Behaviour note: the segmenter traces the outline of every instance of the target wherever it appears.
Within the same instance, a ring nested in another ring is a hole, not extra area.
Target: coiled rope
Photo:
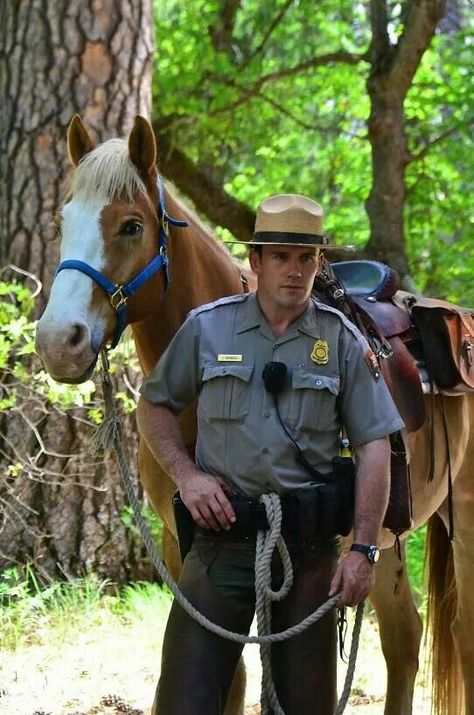
[[[276,494],[262,495],[261,499],[266,510],[269,529],[257,533],[255,569],[256,591],[257,637],[230,631],[211,621],[198,611],[181,592],[163,563],[154,544],[150,530],[143,516],[135,491],[129,466],[129,461],[122,438],[122,427],[116,411],[107,353],[104,349],[101,353],[102,371],[102,387],[105,406],[105,418],[92,438],[91,447],[94,453],[114,450],[123,484],[148,553],[162,580],[166,584],[181,607],[204,628],[223,638],[244,644],[257,642],[261,648],[262,676],[262,715],[268,715],[273,708],[274,715],[285,715],[278,701],[274,684],[271,677],[270,644],[280,642],[300,634],[321,618],[337,604],[339,594],[330,598],[317,609],[298,624],[278,633],[271,633],[271,601],[285,598],[292,586],[293,576],[290,556],[281,533],[282,514],[280,500]],[[364,604],[360,603],[357,607],[347,670],[343,689],[334,715],[342,715],[349,697],[354,673],[363,615]],[[276,546],[282,560],[284,572],[283,584],[278,592],[271,590],[271,558]]]

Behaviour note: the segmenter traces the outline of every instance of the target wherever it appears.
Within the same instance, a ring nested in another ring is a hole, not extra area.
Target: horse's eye
[[[129,220],[122,225],[120,229],[120,234],[123,235],[134,238],[137,238],[141,236],[143,232],[143,227],[138,221],[134,220]]]

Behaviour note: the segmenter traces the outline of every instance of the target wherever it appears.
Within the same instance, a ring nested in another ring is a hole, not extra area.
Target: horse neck
[[[197,222],[193,216],[166,191],[166,209],[170,216],[187,221],[188,228],[171,227],[168,247],[169,267],[169,282],[167,294],[162,301],[158,297],[154,302],[155,308],[148,318],[132,326],[138,355],[145,376],[150,372],[185,319],[190,310],[205,303],[212,302],[220,297],[242,292],[241,272],[238,265],[219,242]],[[153,279],[156,286],[163,280],[162,276],[158,276]]]

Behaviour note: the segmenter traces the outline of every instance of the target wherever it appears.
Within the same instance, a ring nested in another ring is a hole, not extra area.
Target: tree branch
[[[308,131],[327,131],[329,129],[323,129],[319,125],[318,127],[312,123],[306,123],[284,107],[284,106],[275,100],[260,92],[258,92],[256,96],[269,104],[279,112],[286,116],[294,122],[299,126]]]
[[[221,0],[218,15],[218,21],[215,26],[209,28],[209,34],[211,38],[215,51],[224,51],[230,56],[233,61],[234,55],[232,44],[235,19],[238,10],[241,4],[241,0]]]
[[[386,0],[371,0],[369,8],[369,12],[372,35],[371,43],[368,53],[373,71],[377,72],[383,59],[390,55],[391,47],[388,32],[388,16]]]
[[[448,137],[452,134],[459,130],[463,126],[465,126],[464,122],[463,124],[458,124],[453,126],[433,139],[425,143],[422,149],[421,149],[415,154],[410,154],[409,158],[408,163],[412,163],[424,159],[429,152],[432,147],[444,141]]]
[[[180,191],[192,200],[197,210],[206,216],[211,222],[227,229],[239,240],[247,241],[252,237],[255,221],[255,213],[245,205],[228,194],[209,172],[194,163],[180,150],[174,145],[170,136],[166,133],[160,131],[158,123],[154,121],[153,126],[157,139],[160,157],[160,169],[164,176],[173,182]]]
[[[315,57],[292,67],[284,68],[260,77],[252,86],[246,89],[241,97],[226,106],[218,108],[209,113],[213,116],[232,111],[249,100],[252,97],[259,93],[263,86],[271,82],[305,72],[316,67],[332,63],[339,63],[355,65],[367,59],[366,54],[358,54],[339,51]],[[221,77],[219,79],[226,84],[241,89],[234,79],[228,80]]]
[[[407,0],[404,10],[406,14],[406,21],[403,33],[399,40],[390,71],[391,79],[400,94],[404,98],[410,87],[424,52],[428,48],[437,26],[444,14],[447,0]]]
[[[248,66],[258,55],[262,53],[267,43],[275,29],[281,22],[290,6],[293,4],[294,0],[287,0],[268,28],[261,42],[249,56],[245,61],[241,68],[242,70]]]
[[[280,103],[260,91],[255,96],[269,104],[282,114],[287,117],[301,127],[310,132],[317,132],[325,134],[333,134],[337,135],[344,134],[354,138],[361,138],[356,135],[357,134],[345,132],[339,128],[337,124],[325,125],[320,124],[305,122],[294,114]]]

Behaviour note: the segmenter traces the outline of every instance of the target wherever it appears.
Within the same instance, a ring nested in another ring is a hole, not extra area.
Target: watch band
[[[378,548],[374,543],[369,545],[357,543],[353,543],[350,548],[350,551],[354,551],[362,553],[366,556],[368,560],[371,564],[375,564],[378,560],[380,556],[380,552]]]

